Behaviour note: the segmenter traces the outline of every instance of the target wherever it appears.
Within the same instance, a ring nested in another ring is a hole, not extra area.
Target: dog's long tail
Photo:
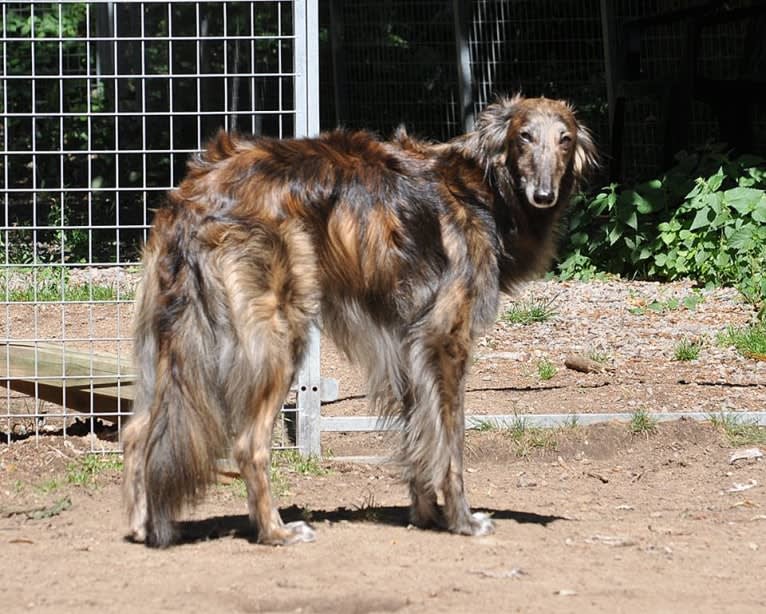
[[[132,486],[134,497],[145,496],[145,501],[128,501],[129,508],[145,506],[145,545],[164,548],[175,540],[175,519],[185,504],[192,503],[203,494],[206,486],[214,479],[217,459],[221,457],[226,444],[226,409],[218,364],[215,320],[209,295],[216,289],[202,287],[201,255],[189,245],[189,230],[177,230],[183,225],[164,224],[159,220],[144,256],[144,276],[134,320],[135,359],[137,371],[137,389],[134,404],[134,420],[141,430],[132,444],[133,475],[126,474],[127,479],[143,482]]]

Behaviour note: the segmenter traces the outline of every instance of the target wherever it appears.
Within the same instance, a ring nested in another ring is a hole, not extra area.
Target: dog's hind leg
[[[464,404],[464,390],[466,369],[469,351],[469,336],[453,331],[450,339],[439,348],[439,357],[442,393],[441,405],[446,451],[449,456],[449,465],[441,485],[444,499],[444,515],[447,529],[454,533],[478,536],[494,533],[493,521],[484,513],[471,513],[465,494],[463,480],[464,468],[463,464],[465,429]]]
[[[404,410],[403,415],[405,422],[403,459],[404,471],[404,479],[408,482],[411,500],[410,513],[410,524],[423,529],[444,528],[444,522],[441,510],[438,505],[436,487],[428,478],[429,472],[416,459],[419,448],[416,444],[423,438],[412,436],[413,429],[422,419],[416,414],[417,408],[412,393],[408,393],[403,400]],[[409,389],[413,392],[413,383],[408,383]]]
[[[144,542],[146,534],[147,503],[145,481],[145,449],[150,415],[146,412],[133,416],[124,431],[124,472],[123,497],[128,511],[129,529],[128,539],[138,542]]]
[[[308,340],[309,328],[316,315],[317,303],[313,253],[305,236],[301,232],[283,228],[277,233],[252,234],[242,246],[233,249],[223,269],[227,272],[223,280],[228,298],[232,328],[232,338],[227,342],[229,355],[225,386],[227,401],[233,419],[235,440],[233,453],[247,487],[250,520],[257,531],[257,541],[264,544],[283,545],[314,540],[314,531],[304,522],[284,524],[274,503],[270,483],[271,450],[273,429],[297,366],[301,362]]]
[[[264,382],[256,393],[251,406],[252,413],[241,432],[235,444],[234,454],[247,487],[249,512],[251,523],[257,531],[257,541],[262,544],[279,545],[287,545],[299,542],[309,542],[315,540],[314,531],[304,522],[283,523],[278,510],[273,501],[270,479],[272,433],[275,420],[281,410],[282,402],[291,382],[293,373],[291,369],[282,367],[274,373],[272,382]]]

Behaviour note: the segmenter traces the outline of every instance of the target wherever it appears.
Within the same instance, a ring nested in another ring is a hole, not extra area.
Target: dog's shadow
[[[310,524],[347,522],[354,523],[372,523],[405,528],[409,522],[409,508],[402,506],[373,506],[361,508],[339,508],[332,510],[311,510],[294,505],[280,510],[280,514],[285,522],[304,520]],[[179,543],[193,543],[230,537],[255,541],[255,534],[246,515],[226,515],[197,520],[183,521],[178,523],[179,535]],[[534,524],[546,526],[555,521],[568,519],[561,516],[539,514],[527,512],[481,508],[481,511],[488,513],[495,520],[513,520],[520,524]]]

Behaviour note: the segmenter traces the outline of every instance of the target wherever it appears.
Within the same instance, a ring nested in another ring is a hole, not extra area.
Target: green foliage
[[[591,349],[586,353],[586,357],[594,362],[606,365],[609,361],[610,357],[608,353],[600,350],[595,349]]]
[[[696,290],[680,299],[675,297],[664,300],[654,299],[644,304],[637,305],[629,309],[630,313],[636,315],[643,315],[647,313],[662,314],[684,308],[688,310],[693,311],[699,303],[704,302],[704,297],[699,291]]]
[[[766,161],[750,155],[733,159],[717,151],[678,155],[676,166],[661,177],[623,189],[613,183],[591,198],[580,197],[569,219],[568,240],[559,269],[562,278],[587,278],[599,270],[629,277],[669,280],[692,278],[704,284],[733,285],[753,304],[762,305],[766,292]]]
[[[123,467],[122,461],[119,456],[113,456],[91,453],[69,463],[67,467],[66,481],[70,484],[80,486],[91,487],[96,485],[98,476],[106,472],[117,473],[122,471]]]
[[[134,291],[126,288],[118,289],[112,286],[97,284],[79,284],[71,281],[69,268],[63,267],[46,267],[40,268],[18,267],[10,267],[0,271],[0,299],[9,302],[14,302],[99,301],[128,300],[134,298]]]
[[[520,457],[527,457],[534,449],[551,450],[556,450],[557,443],[553,432],[549,429],[530,426],[524,417],[520,416],[515,416],[514,420],[508,428],[504,431],[506,435],[511,441],[515,449],[515,454]]]
[[[494,422],[487,420],[480,420],[473,423],[471,429],[481,432],[489,432],[497,430],[497,426]]]
[[[766,428],[759,425],[757,421],[738,416],[731,413],[726,414],[722,412],[718,414],[711,414],[708,419],[713,427],[723,432],[730,444],[735,447],[750,445],[766,444]]]
[[[302,475],[317,476],[327,475],[327,470],[321,464],[321,460],[314,456],[304,457],[299,451],[291,449],[275,451],[273,457],[275,466],[288,472],[295,473]]]

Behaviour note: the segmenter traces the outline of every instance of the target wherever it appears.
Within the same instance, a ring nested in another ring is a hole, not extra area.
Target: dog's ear
[[[516,95],[510,98],[502,97],[495,102],[489,105],[478,115],[475,128],[482,149],[494,164],[505,165],[507,154],[507,139],[511,119],[516,111],[518,103],[523,99],[521,95]]]
[[[597,149],[589,130],[578,121],[577,124],[577,137],[573,163],[573,169],[576,176],[580,177],[584,177],[597,168],[599,164]]]

